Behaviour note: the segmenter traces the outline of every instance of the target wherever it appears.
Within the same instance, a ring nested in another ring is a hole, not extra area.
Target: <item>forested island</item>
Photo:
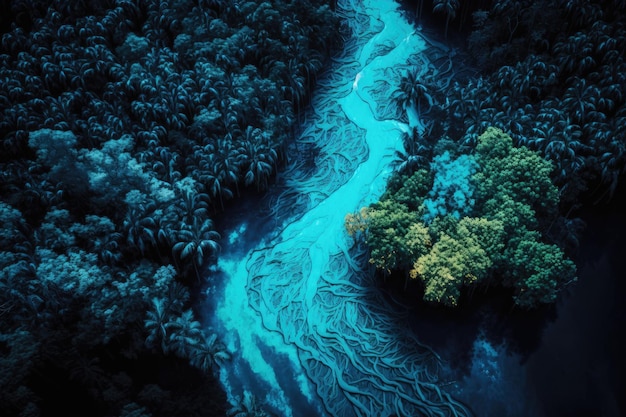
[[[151,416],[194,415],[263,416],[272,413],[248,392],[240,393],[236,404],[220,382],[220,367],[235,355],[211,328],[201,312],[220,273],[222,247],[228,246],[222,230],[236,207],[259,201],[296,166],[312,170],[325,150],[310,140],[304,147],[296,139],[316,111],[315,90],[325,88],[324,72],[350,44],[350,19],[361,19],[373,34],[380,29],[361,13],[350,14],[350,2],[326,0],[274,1],[182,0],[34,1],[1,1],[0,35],[0,413],[4,416],[88,415]],[[588,213],[619,203],[626,166],[626,7],[622,1],[526,0],[423,0],[403,3],[404,16],[437,47],[424,49],[428,64],[413,64],[376,84],[376,117],[409,126],[401,136],[402,148],[393,155],[394,168],[379,199],[354,212],[341,213],[360,268],[375,277],[370,289],[391,283],[392,294],[410,293],[419,308],[454,309],[474,302],[474,294],[492,292],[522,314],[555,305],[562,292],[577,285],[579,251]],[[354,154],[337,169],[347,180],[371,152],[366,146],[350,148]],[[469,409],[435,389],[423,401],[444,398],[449,415],[470,415]],[[360,129],[343,127],[330,141],[339,145]],[[319,204],[326,196],[313,196],[294,203],[297,207]],[[358,415],[379,415],[379,410],[368,410],[350,397]],[[358,91],[360,71],[347,87]],[[427,356],[434,353],[418,344],[414,349]],[[398,45],[380,45],[381,56]],[[308,375],[326,372],[310,366]]]

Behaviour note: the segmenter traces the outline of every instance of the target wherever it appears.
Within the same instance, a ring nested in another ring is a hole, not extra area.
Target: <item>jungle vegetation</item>
[[[220,251],[220,236],[213,218],[236,197],[264,192],[285,160],[285,150],[321,68],[339,43],[340,23],[327,1],[119,0],[77,2],[22,0],[3,3],[0,52],[0,372],[0,412],[3,416],[74,415],[170,416],[175,415],[225,415],[228,410],[224,394],[213,374],[230,355],[193,310]]]
[[[404,151],[398,153],[397,169],[380,201],[346,217],[347,232],[363,235],[371,252],[371,261],[383,275],[402,281],[412,277],[421,283],[425,301],[455,306],[463,289],[469,295],[478,287],[505,287],[514,289],[514,304],[527,309],[555,301],[559,289],[575,280],[574,259],[584,223],[577,215],[585,207],[610,203],[626,169],[626,141],[625,70],[626,26],[624,2],[612,1],[547,0],[542,2],[499,0],[485,6],[484,2],[433,1],[433,12],[446,12],[445,32],[456,21],[466,40],[466,63],[475,69],[475,75],[452,78],[452,82],[441,83],[442,73],[452,71],[455,51],[432,62],[424,77],[417,77],[421,68],[412,69],[396,80],[396,90],[391,99],[403,121],[407,121],[404,110],[413,104],[426,123],[424,129],[413,128],[403,136]],[[472,13],[473,29],[467,30],[468,10]],[[417,2],[418,19],[426,1]]]
[[[341,41],[342,26],[332,10],[333,1],[123,0],[92,1],[22,0],[2,2],[0,59],[0,409],[3,416],[35,416],[55,413],[124,416],[223,415],[229,410],[213,373],[229,354],[193,310],[197,287],[207,284],[207,269],[218,261],[220,238],[214,215],[228,210],[230,201],[267,190],[285,159],[285,151],[318,74]],[[415,6],[420,13],[430,8],[445,19],[444,37],[464,30],[477,74],[442,84],[436,74],[450,63],[435,61],[428,76],[419,80],[410,72],[398,81],[393,104],[416,102],[427,123],[425,131],[415,130],[404,138],[405,152],[398,156],[398,169],[381,201],[355,215],[349,226],[367,237],[375,266],[401,280],[420,280],[426,300],[454,305],[465,290],[477,285],[511,286],[520,307],[550,302],[575,275],[573,262],[581,222],[575,216],[582,204],[608,204],[624,174],[626,140],[624,3],[618,0],[470,1],[423,1]],[[244,398],[233,414],[257,410],[253,398]],[[518,188],[520,172],[535,173]],[[388,233],[388,218],[393,219],[394,233]],[[464,173],[451,178],[447,170]]]

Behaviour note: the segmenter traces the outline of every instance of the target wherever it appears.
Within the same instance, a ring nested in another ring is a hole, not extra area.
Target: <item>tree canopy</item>
[[[339,43],[339,20],[327,1],[170,1],[136,0],[63,2],[55,1],[7,1],[0,22],[0,242],[0,415],[13,416],[65,414],[157,416],[188,415],[226,415],[226,397],[216,378],[217,367],[230,356],[205,323],[201,324],[190,297],[207,284],[208,269],[217,262],[221,238],[213,217],[228,208],[229,200],[265,191],[284,160],[284,154],[320,68]],[[165,381],[161,374],[176,375],[176,383]]]
[[[458,191],[459,175],[452,175],[447,183],[435,173],[428,189],[426,178],[432,178],[425,169],[418,170],[410,177],[398,175],[390,180],[389,188],[380,201],[362,209],[358,217],[351,215],[345,219],[348,230],[361,232],[370,251],[370,262],[386,274],[407,275],[422,284],[424,301],[452,306],[457,305],[464,289],[480,286],[497,285],[514,289],[514,302],[518,307],[529,308],[553,302],[563,286],[575,279],[575,265],[557,244],[548,241],[540,226],[553,222],[558,215],[558,190],[550,180],[551,164],[536,153],[524,147],[515,147],[510,136],[495,128],[488,128],[478,139],[471,158],[473,169],[465,187],[475,191],[476,203],[472,204],[466,198],[456,211],[441,210],[434,213],[428,207],[431,196],[435,194],[450,194],[446,187]],[[431,164],[431,170],[439,170],[441,163],[436,156]],[[407,205],[406,189],[416,191]],[[470,155],[460,155],[456,160],[462,160]]]

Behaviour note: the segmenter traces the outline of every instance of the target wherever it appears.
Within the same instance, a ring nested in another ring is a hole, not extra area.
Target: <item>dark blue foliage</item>
[[[0,414],[8,416],[65,413],[156,415],[190,414],[223,415],[224,399],[211,372],[227,356],[220,343],[194,320],[187,286],[201,285],[219,253],[219,234],[211,217],[228,208],[229,201],[245,193],[265,192],[279,166],[299,114],[323,62],[336,44],[337,19],[324,1],[270,2],[113,0],[51,1],[3,1],[0,22],[0,308],[0,360],[7,371],[22,363],[19,373],[1,374]],[[159,375],[143,376],[137,367],[139,362],[171,372],[175,369],[197,382],[181,396],[181,387],[164,383]],[[165,333],[157,344],[150,319],[162,317]],[[84,399],[81,403],[67,399],[71,390]]]

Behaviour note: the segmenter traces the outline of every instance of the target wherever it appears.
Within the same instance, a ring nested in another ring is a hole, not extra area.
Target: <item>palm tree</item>
[[[100,365],[100,361],[98,357],[88,357],[78,354],[78,352],[73,352],[66,364],[66,369],[69,368],[70,379],[79,384],[102,389],[108,381],[107,380],[106,374]]]
[[[287,94],[289,99],[295,104],[296,115],[300,116],[300,105],[304,97],[306,91],[305,84],[305,80],[303,75],[301,75],[300,66],[303,64],[299,64],[297,60],[292,58],[288,61],[287,69],[284,74],[284,78],[286,78],[287,84],[282,87],[283,93]]]
[[[237,405],[233,407],[228,411],[227,415],[230,417],[268,417],[268,415],[258,404],[256,399],[252,393],[248,391],[244,391],[243,399],[239,400]]]
[[[141,255],[145,255],[147,247],[156,245],[156,235],[155,237],[156,224],[154,218],[149,214],[154,212],[154,208],[149,204],[147,208],[142,204],[136,207],[130,207],[127,212],[123,223],[127,236],[127,243],[140,251]]]
[[[396,171],[401,174],[407,174],[409,175],[416,171],[419,167],[424,165],[428,163],[428,158],[422,155],[418,154],[411,154],[407,152],[395,151],[394,155],[396,159],[393,163]],[[420,149],[426,149],[426,148],[420,145]],[[424,153],[428,153],[425,150]]]
[[[163,352],[166,353],[169,351],[167,325],[170,313],[166,307],[164,299],[156,297],[152,299],[152,309],[147,311],[147,317],[144,321],[144,327],[148,333],[146,340],[146,344],[150,347],[160,346]]]
[[[402,132],[401,137],[404,149],[409,155],[415,155],[420,141],[421,137],[419,130],[417,126],[412,126],[409,131]]]
[[[212,219],[206,219],[202,222],[197,216],[191,228],[185,227],[177,233],[177,243],[173,246],[172,250],[174,258],[183,262],[190,261],[193,265],[196,276],[199,282],[200,278],[199,268],[208,260],[215,262],[217,254],[219,253],[220,247],[218,241],[220,237],[219,233],[214,230]]]
[[[588,111],[595,111],[598,98],[600,94],[600,90],[596,86],[588,85],[584,78],[577,78],[573,85],[566,90],[563,103],[574,117],[576,121],[582,124],[585,122]]]
[[[166,257],[161,253],[161,248],[167,248],[167,252],[170,252],[172,245],[172,231],[171,218],[167,218],[167,214],[164,214],[163,210],[157,210],[154,217],[155,223],[154,232],[156,243],[156,247],[159,257],[163,261],[167,261]]]
[[[445,38],[447,39],[447,37],[449,22],[456,17],[456,12],[459,7],[459,0],[434,0],[433,12],[442,12],[446,14]]]
[[[198,218],[204,217],[208,215],[208,202],[209,198],[207,194],[201,193],[196,193],[193,189],[186,188],[181,191],[181,195],[176,202],[176,207],[182,222],[188,225],[193,224],[196,220]]]
[[[405,110],[409,107],[415,105],[419,116],[421,113],[421,105],[425,102],[431,107],[433,102],[432,96],[428,92],[428,88],[420,81],[419,68],[415,68],[408,72],[401,78],[399,88],[392,94],[392,100],[396,101]]]
[[[170,349],[177,355],[180,357],[189,357],[198,344],[202,342],[203,336],[201,325],[198,321],[194,319],[192,310],[187,309],[181,315],[176,317],[168,323],[166,324],[166,328],[170,333],[168,337]]]
[[[622,142],[613,139],[608,145],[606,150],[599,159],[601,171],[601,179],[602,183],[607,185],[606,191],[602,194],[598,200],[599,201],[608,195],[609,201],[613,197],[621,176],[620,174],[623,173],[626,166],[626,145]]]
[[[172,185],[181,178],[181,174],[177,170],[178,158],[178,154],[170,152],[168,148],[162,147],[158,147],[153,164],[152,169],[159,174],[162,179]]]
[[[557,142],[561,140],[561,135],[555,124],[551,122],[546,122],[542,123],[539,123],[532,129],[533,133],[533,137],[528,140],[528,144],[531,149],[538,150],[542,152],[546,149],[547,145],[553,142]]]
[[[230,355],[226,350],[226,348],[223,343],[219,342],[215,334],[211,334],[209,337],[205,337],[201,343],[193,346],[189,356],[191,364],[206,372],[212,370],[213,366],[216,365],[221,366],[226,361],[231,359]]]
[[[265,189],[269,186],[269,178],[277,165],[278,155],[276,151],[271,147],[269,139],[260,129],[248,126],[242,139],[240,145],[237,150],[238,155],[237,159],[242,169],[246,186],[255,184],[258,192]]]
[[[416,21],[418,25],[421,23],[421,19],[423,15],[423,8],[424,0],[418,0],[416,8]]]
[[[120,246],[118,241],[122,234],[114,232],[107,234],[104,238],[98,239],[95,246],[97,251],[99,260],[105,264],[110,266],[114,265],[121,260],[122,256],[119,247]]]
[[[223,189],[221,180],[222,176],[219,164],[216,160],[217,159],[216,154],[210,154],[209,156],[201,161],[199,169],[199,180],[208,192],[212,200],[219,199],[221,209],[224,210],[223,198],[222,197],[224,193],[232,195],[229,190]]]
[[[216,162],[219,167],[220,175],[221,179],[229,186],[234,186],[236,191],[236,195],[239,196],[239,180],[240,168],[236,160],[236,150],[232,140],[225,140],[218,140],[218,152],[216,155],[217,160]]]

